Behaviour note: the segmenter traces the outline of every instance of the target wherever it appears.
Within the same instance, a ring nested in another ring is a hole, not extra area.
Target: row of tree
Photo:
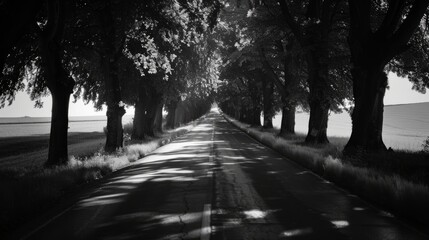
[[[155,1],[119,0],[37,0],[33,1],[13,0],[1,0],[0,5],[0,28],[3,33],[0,42],[0,108],[13,102],[16,93],[26,89],[38,106],[42,105],[41,98],[49,94],[52,98],[52,119],[47,166],[62,164],[68,160],[67,145],[68,111],[70,96],[94,103],[96,109],[107,107],[107,128],[105,151],[112,152],[122,147],[123,140],[122,117],[125,113],[125,105],[135,106],[132,139],[143,139],[149,136],[154,136],[156,131],[162,131],[162,113],[165,108],[168,112],[166,125],[171,128],[201,116],[211,105],[213,94],[213,83],[218,76],[217,67],[219,62],[216,56],[214,41],[209,33],[216,24],[221,5],[219,1],[203,0],[161,0]]]
[[[256,0],[240,1],[230,1],[221,15],[221,22],[216,30],[217,35],[224,46],[220,52],[224,60],[221,73],[221,82],[217,98],[220,106],[225,112],[251,124],[260,125],[260,114],[263,110],[264,127],[272,127],[272,117],[276,111],[282,110],[281,135],[294,134],[295,112],[298,106],[309,111],[310,115],[306,143],[328,143],[327,132],[329,111],[351,110],[352,124],[352,134],[345,148],[345,153],[352,154],[363,151],[387,151],[382,139],[383,113],[383,98],[388,85],[387,72],[393,72],[412,81],[415,89],[424,92],[429,85],[429,65],[428,10],[429,0],[286,0]]]

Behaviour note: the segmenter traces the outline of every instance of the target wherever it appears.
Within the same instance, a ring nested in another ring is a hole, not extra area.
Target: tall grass
[[[399,175],[394,172],[381,171],[381,165],[380,168],[360,166],[353,165],[351,161],[344,161],[341,153],[342,145],[329,145],[325,147],[317,146],[316,147],[296,144],[298,139],[294,138],[285,139],[278,137],[272,132],[264,132],[259,129],[250,127],[224,114],[225,118],[243,131],[247,132],[250,136],[262,143],[274,149],[283,155],[318,174],[322,177],[350,191],[396,215],[401,216],[421,226],[427,226],[429,222],[429,188],[427,184],[410,181]],[[375,155],[371,157],[374,161],[380,156]]]
[[[10,168],[0,170],[0,187],[1,191],[0,198],[0,237],[5,234],[13,230],[24,222],[47,209],[84,184],[101,178],[112,172],[129,165],[158,148],[168,143],[189,131],[196,125],[201,118],[187,125],[165,132],[157,137],[143,142],[130,144],[112,154],[105,153],[101,150],[88,157],[70,157],[69,161],[67,165],[46,169],[39,167]]]

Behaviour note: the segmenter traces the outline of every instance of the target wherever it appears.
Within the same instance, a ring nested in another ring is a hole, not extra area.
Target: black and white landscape
[[[429,97],[425,94],[429,84],[429,0],[158,0],[0,0],[0,235],[0,239],[194,239],[429,239]]]

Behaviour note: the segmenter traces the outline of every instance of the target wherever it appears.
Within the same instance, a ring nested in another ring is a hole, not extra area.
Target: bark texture
[[[293,134],[295,134],[295,115],[296,107],[294,106],[286,106],[282,108],[282,114],[281,127],[279,135],[282,136],[287,136]]]

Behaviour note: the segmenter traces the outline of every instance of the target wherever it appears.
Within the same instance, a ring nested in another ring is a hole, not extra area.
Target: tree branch
[[[304,36],[302,28],[299,25],[294,19],[289,10],[289,8],[286,2],[286,0],[279,0],[282,11],[284,19],[291,29],[295,36],[302,45],[306,45],[306,41]]]
[[[406,18],[398,29],[392,37],[391,47],[396,48],[401,48],[406,45],[415,31],[417,27],[418,27],[423,16],[426,12],[429,4],[429,0],[416,0],[413,5]]]

